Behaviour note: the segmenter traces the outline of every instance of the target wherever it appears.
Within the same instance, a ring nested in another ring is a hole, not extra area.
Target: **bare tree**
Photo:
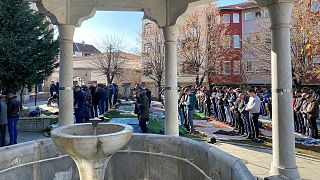
[[[292,15],[291,42],[292,69],[294,85],[298,87],[316,77],[315,69],[313,65],[313,59],[317,56],[319,56],[319,46],[320,30],[319,26],[320,22],[320,15],[319,10],[313,10],[311,4],[312,0],[308,1],[295,0],[294,4],[295,3]],[[261,19],[259,21],[258,26],[259,28],[257,32],[247,36],[245,45],[244,43],[243,53],[256,59],[259,63],[260,73],[270,75],[271,71],[271,32],[268,27],[270,23],[267,22],[267,19]]]
[[[315,78],[315,69],[313,65],[313,59],[317,56],[319,56],[320,34],[320,9],[316,10],[312,9],[312,1],[307,1],[295,0],[292,18],[291,41],[291,48],[293,71],[293,76],[295,85],[298,86],[309,81],[310,80]]]
[[[220,22],[220,17],[218,8],[213,4],[208,4],[200,6],[196,8],[194,13],[187,17],[183,25],[180,27],[180,31],[178,47],[178,52],[179,58],[183,73],[196,75],[196,84],[201,86],[207,76],[210,85],[210,77],[213,72],[219,73],[222,66],[223,61],[227,59],[228,49],[225,47],[228,42],[226,36],[228,28],[228,25]]]
[[[164,61],[165,57],[164,50],[164,40],[162,30],[158,28],[158,27],[151,23],[147,23],[145,27],[142,34],[144,40],[144,48],[142,54],[143,60],[142,70],[142,74],[146,76],[157,83],[158,89],[158,100],[161,101],[161,86],[163,82],[164,78]]]
[[[106,76],[107,80],[108,83],[112,83],[115,77],[116,77],[120,78],[123,73],[123,72],[127,58],[123,52],[121,51],[123,48],[123,39],[117,36],[110,36],[105,39],[99,42],[98,45],[99,49],[101,49],[103,53],[97,54],[91,57],[92,61],[92,65],[96,67],[102,74]]]

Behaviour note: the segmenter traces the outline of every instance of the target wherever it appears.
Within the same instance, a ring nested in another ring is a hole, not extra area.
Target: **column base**
[[[297,167],[293,168],[282,168],[274,166],[273,162],[271,165],[270,176],[279,175],[285,176],[286,178],[290,179],[297,180],[301,179],[299,174],[298,169]]]

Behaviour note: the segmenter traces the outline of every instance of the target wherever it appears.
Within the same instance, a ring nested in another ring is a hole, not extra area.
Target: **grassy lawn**
[[[55,114],[50,111],[46,110],[41,112],[43,113],[41,114],[48,116],[53,115]]]
[[[111,118],[109,119],[114,118],[137,118],[137,115],[135,114],[120,114],[122,113],[116,110],[112,110],[107,113],[109,114],[104,116],[107,117]]]
[[[206,120],[207,118],[204,114],[199,112],[195,112],[193,115],[193,119],[196,120]]]
[[[160,119],[151,119],[148,124],[147,127],[149,133],[154,134],[164,134],[164,120]],[[186,128],[182,125],[180,125],[179,128],[179,134],[182,136],[188,134],[188,132]]]

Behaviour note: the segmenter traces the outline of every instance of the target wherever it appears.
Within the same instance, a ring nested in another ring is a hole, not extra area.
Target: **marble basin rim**
[[[129,125],[113,123],[100,123],[97,127],[97,135],[93,135],[93,127],[91,123],[85,123],[81,124],[77,124],[65,126],[60,127],[51,131],[51,137],[55,145],[61,150],[65,152],[75,159],[85,159],[89,160],[98,159],[108,156],[110,156],[120,149],[128,143],[131,137],[133,132],[133,128]]]

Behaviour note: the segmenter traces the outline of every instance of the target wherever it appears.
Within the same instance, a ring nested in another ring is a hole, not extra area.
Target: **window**
[[[224,23],[230,23],[230,14],[224,14],[223,17]]]
[[[266,18],[270,17],[269,11],[268,10],[264,10],[264,17]]]
[[[261,72],[262,70],[262,62],[259,61],[255,61],[255,72]]]
[[[223,73],[226,74],[230,74],[231,72],[231,63],[227,61],[225,62],[223,62]]]
[[[225,48],[230,48],[230,35],[226,35],[226,41]]]
[[[319,67],[320,65],[320,56],[318,57],[314,57],[313,60],[313,67]]]
[[[216,24],[220,24],[221,23],[221,19],[220,15],[219,15],[215,17],[215,20]]]
[[[240,48],[240,36],[238,35],[234,35],[234,48]]]
[[[233,16],[233,23],[240,23],[240,17],[239,13],[234,13]]]
[[[256,19],[261,18],[261,12],[259,11],[255,13],[255,17]]]
[[[152,47],[151,43],[147,43],[146,45],[145,43],[144,49],[144,53],[150,53],[151,51],[151,47]]]
[[[247,72],[253,72],[253,62],[252,61],[248,61],[247,63],[246,61],[245,70]]]
[[[320,9],[320,2],[314,0],[313,2],[312,0],[312,4],[311,7],[312,11],[316,11]]]
[[[144,31],[145,29],[145,34],[150,34],[152,29],[152,27],[151,23],[147,23],[146,25],[145,23],[145,28]]]
[[[245,20],[247,21],[255,19],[254,18],[254,17],[252,12],[249,12],[245,13]]]
[[[237,61],[233,61],[233,73],[235,74],[239,74],[240,72],[240,60],[235,60]]]

